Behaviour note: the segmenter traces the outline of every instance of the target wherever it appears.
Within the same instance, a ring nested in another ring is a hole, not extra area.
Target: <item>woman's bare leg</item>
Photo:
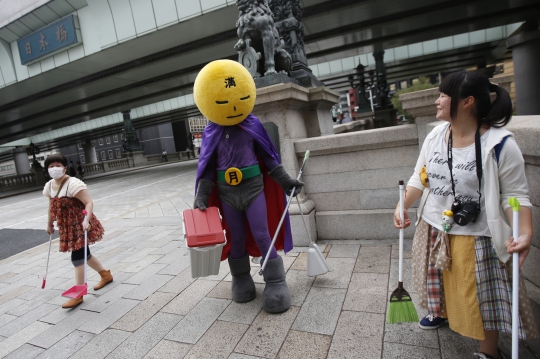
[[[82,266],[75,267],[75,281],[76,285],[83,285],[84,283],[84,265],[80,265]]]
[[[88,265],[97,272],[99,273],[101,271],[105,270],[105,269],[99,260],[93,255],[92,256],[88,261]]]
[[[498,346],[499,332],[492,330],[490,331],[485,331],[485,340],[479,341],[480,347],[479,349],[481,353],[487,354],[495,358],[499,358],[498,350]]]

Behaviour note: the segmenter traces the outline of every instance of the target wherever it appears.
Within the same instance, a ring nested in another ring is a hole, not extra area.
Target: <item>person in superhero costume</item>
[[[271,245],[271,233],[274,234],[285,207],[285,192],[289,193],[296,186],[295,195],[299,193],[303,183],[289,176],[280,162],[277,152],[259,119],[250,113],[254,106],[256,94],[254,81],[247,70],[239,63],[229,60],[217,60],[206,65],[197,76],[194,87],[194,99],[201,113],[212,122],[204,130],[196,180],[194,208],[204,210],[209,206],[217,206],[223,214],[225,228],[230,240],[223,249],[222,260],[227,259],[231,270],[232,280],[232,300],[242,303],[252,301],[256,295],[255,287],[250,271],[249,255],[266,257]],[[278,257],[277,250],[284,249],[287,253],[293,246],[289,220],[287,216],[275,245],[271,250],[263,276],[266,285],[263,294],[263,309],[270,313],[280,313],[290,308],[290,294],[286,281],[282,257]]]

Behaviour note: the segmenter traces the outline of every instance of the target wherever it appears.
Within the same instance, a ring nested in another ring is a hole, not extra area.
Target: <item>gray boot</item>
[[[289,288],[286,282],[286,277],[282,258],[278,256],[276,259],[268,260],[267,264],[263,272],[264,280],[266,284],[263,294],[263,309],[269,313],[280,313],[289,309],[290,305],[290,293]]]
[[[239,259],[233,259],[229,256],[228,259],[232,277],[232,283],[231,288],[233,301],[240,303],[248,302],[256,298],[256,290],[254,282],[250,272],[251,266],[250,268],[249,256],[247,253],[245,256]]]

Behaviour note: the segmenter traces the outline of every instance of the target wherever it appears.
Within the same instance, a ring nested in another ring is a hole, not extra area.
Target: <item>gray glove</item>
[[[301,189],[304,185],[304,183],[297,180],[289,176],[282,164],[276,166],[273,170],[269,172],[269,176],[277,182],[281,186],[288,196],[292,195],[291,194],[292,188],[296,186],[295,193],[294,191],[293,196],[295,196],[301,192]]]
[[[204,212],[208,206],[208,200],[214,186],[213,182],[203,179],[201,179],[198,184],[198,188],[196,197],[194,202],[193,209],[198,208]]]

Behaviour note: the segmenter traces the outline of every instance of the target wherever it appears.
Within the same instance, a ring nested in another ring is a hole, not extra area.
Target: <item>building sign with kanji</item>
[[[77,23],[75,15],[69,15],[54,23],[48,25],[18,40],[18,47],[22,65],[29,65],[44,58],[55,54],[83,43]]]

